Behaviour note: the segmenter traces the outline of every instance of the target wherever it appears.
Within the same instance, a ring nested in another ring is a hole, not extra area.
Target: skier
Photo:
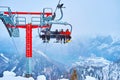
[[[71,35],[70,37],[71,33],[68,28],[65,33],[65,42],[69,42],[71,38]]]

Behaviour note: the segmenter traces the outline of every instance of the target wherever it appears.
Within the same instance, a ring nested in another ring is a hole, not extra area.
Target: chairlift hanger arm
[[[63,17],[63,12],[62,8],[60,8],[60,12],[61,14],[60,18],[59,18],[55,20],[60,21]]]
[[[54,12],[54,15],[52,16],[56,17],[56,13],[57,9],[59,9],[61,14],[60,18],[59,18],[55,20],[60,21],[63,17],[63,12],[62,8],[66,8],[62,6],[65,4],[61,3],[63,4],[60,4],[61,0],[59,0],[59,1]]]

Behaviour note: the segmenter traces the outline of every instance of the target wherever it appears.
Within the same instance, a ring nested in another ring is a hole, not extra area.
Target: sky
[[[70,1],[65,0],[61,0],[61,2],[63,2],[65,7],[67,7],[64,10],[64,16],[63,20],[64,20],[71,23],[73,26],[74,35],[86,35],[103,34],[107,34],[118,35],[120,26],[120,9],[119,11],[120,5],[120,1],[118,0],[68,0]],[[14,11],[42,11],[43,8],[48,7],[52,7],[54,11],[58,2],[58,0],[35,0],[37,1],[31,0],[19,0],[21,1],[13,0],[2,0],[1,2],[0,0],[0,5],[12,7],[10,8]]]
[[[72,46],[77,38],[79,38],[87,36],[91,37],[97,35],[106,35],[119,36],[120,32],[120,0],[61,0],[61,2],[63,2],[65,7],[67,8],[63,9],[64,13],[64,16],[63,21],[71,23],[73,27],[72,38],[72,39],[74,41],[67,45],[65,45],[65,47]],[[0,6],[9,6],[12,10],[13,11],[42,11],[42,9],[46,7],[50,7],[53,8],[53,12],[54,11],[58,2],[58,0],[1,0],[0,2]],[[1,38],[4,39],[8,39],[9,41],[9,36],[6,29],[5,28],[1,21],[0,22],[1,27],[0,32],[3,34],[0,34]],[[57,57],[60,61],[62,58],[63,55],[66,57],[63,57],[66,60],[69,58],[65,56],[69,55],[64,53],[70,52],[66,50],[64,51],[58,53],[60,54],[52,55],[54,59],[57,55],[61,56],[62,57]],[[24,30],[21,30],[21,38],[19,39],[23,39],[24,36],[25,38],[25,34],[23,34]],[[61,50],[61,47],[64,48],[63,45],[59,47],[59,45],[53,45],[54,47],[57,46],[60,48],[55,51],[60,50]],[[36,30],[34,30],[34,36],[32,37],[36,37],[38,34],[37,35]],[[41,40],[36,40],[37,42],[33,44],[40,44],[39,41]],[[25,40],[21,40],[22,43]],[[50,44],[48,44],[48,47],[50,47]],[[47,54],[50,55],[53,53],[51,51],[51,54]],[[16,40],[16,42],[20,42],[18,41]],[[44,47],[46,47],[45,44]],[[53,51],[52,48],[51,50]],[[46,52],[45,50],[44,52]],[[5,35],[7,36],[4,36]]]

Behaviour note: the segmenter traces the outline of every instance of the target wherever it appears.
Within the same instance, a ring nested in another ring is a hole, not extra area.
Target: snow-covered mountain
[[[4,69],[5,71],[8,66],[9,60],[6,56],[5,57],[3,53],[0,53],[0,76],[2,76],[2,71],[3,73]]]
[[[33,50],[33,51],[32,66],[31,64],[32,68],[33,73],[32,73],[34,78],[35,78],[39,75],[44,74],[46,76],[47,80],[48,80],[52,79],[57,80],[61,75],[62,74],[66,71],[64,65],[59,63],[59,62],[57,63],[56,61],[52,60],[43,53],[41,51],[37,50]],[[26,68],[26,58],[19,55],[19,57],[17,56],[13,58],[10,58],[10,59],[6,57],[3,53],[0,53],[0,66],[1,64],[0,69],[1,76],[4,76],[2,75],[4,70],[5,72],[6,70],[15,72],[17,76],[23,76],[24,72],[25,74]]]
[[[103,59],[105,58],[99,57],[93,57],[85,58],[79,57],[79,60],[71,65],[74,65],[72,66],[77,65],[84,66],[89,65],[90,66],[101,67],[108,66],[110,63],[110,61]]]
[[[85,80],[86,78],[86,76],[90,76],[95,78],[99,80],[109,80],[105,78],[107,77],[108,78],[109,69],[109,65],[111,62],[107,60],[103,59],[105,58],[97,57],[83,58],[80,57],[78,60],[79,61],[77,61],[71,65],[73,66],[70,71],[71,73],[73,69],[76,69],[77,70],[78,78],[80,80]]]
[[[76,69],[77,71],[78,76],[78,80],[85,80],[86,78],[86,76],[90,76],[95,78],[97,80],[120,80],[120,69],[119,65],[120,67],[120,63],[119,59],[117,62],[112,62],[105,59],[101,57],[97,57],[83,58],[81,57],[77,60],[79,61],[77,61],[72,64],[72,68],[70,70],[71,74],[73,70]]]
[[[109,69],[109,74],[108,72],[109,80],[120,80],[120,60],[119,60],[115,62],[110,64]]]
[[[79,42],[77,42],[74,44],[65,48],[67,50],[68,48],[68,51],[64,51],[70,54],[66,54],[69,55],[68,58],[72,64],[72,66],[71,67],[70,65],[70,63],[65,63],[65,65],[69,65],[70,66],[69,68],[64,68],[66,67],[62,64],[53,60],[50,58],[44,53],[39,50],[33,49],[32,67],[33,71],[33,77],[36,78],[37,78],[37,76],[41,75],[41,74],[46,76],[47,80],[51,80],[50,79],[54,80],[61,79],[61,74],[62,76],[62,78],[66,78],[66,79],[70,78],[70,76],[74,68],[76,67],[79,78],[79,80],[83,80],[87,79],[86,76],[89,76],[98,80],[120,80],[120,67],[119,69],[120,63],[120,54],[119,56],[120,50],[120,40],[118,39],[116,40],[114,39],[110,36],[96,36],[95,38],[91,38],[84,42],[85,43]],[[7,71],[12,71],[16,73],[17,76],[23,76],[26,70],[26,62],[25,53],[23,54],[16,54],[13,49],[10,48],[6,50],[0,48],[1,53],[0,54],[0,76],[3,76],[2,72],[9,70]],[[3,44],[1,43],[0,43],[1,45]],[[47,52],[46,52],[47,54],[49,53]],[[56,54],[55,50],[54,51]],[[59,50],[58,52],[60,52]]]
[[[85,55],[86,53],[86,55],[90,55],[90,56],[94,54],[95,55],[99,57],[103,57],[108,60],[112,61],[116,61],[116,60],[120,59],[120,54],[119,56],[120,50],[120,40],[119,39],[115,39],[109,35],[110,36],[97,36],[94,38],[89,40],[88,44],[87,42],[88,45],[86,51]]]

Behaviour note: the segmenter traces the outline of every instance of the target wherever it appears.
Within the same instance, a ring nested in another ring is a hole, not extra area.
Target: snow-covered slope
[[[71,73],[73,69],[76,68],[77,70],[78,78],[79,80],[83,80],[86,79],[86,76],[90,76],[96,78],[97,80],[108,80],[109,66],[109,65],[111,62],[101,57],[97,57],[83,58],[79,57],[81,58],[77,59],[79,60],[72,64],[73,66],[72,70],[71,68]],[[106,78],[107,76],[107,79]]]
[[[64,77],[62,78],[69,79],[68,74],[73,73],[72,72],[75,67],[79,76],[79,80],[83,80],[87,79],[86,76],[88,76],[96,78],[98,80],[120,80],[120,64],[119,60],[120,56],[120,40],[115,40],[115,42],[111,36],[98,36],[89,40],[83,44],[79,42],[76,42],[75,46],[74,44],[64,49],[68,49],[70,50],[65,52],[67,52],[69,56],[68,58],[72,64],[72,67],[70,67],[70,73],[68,67],[65,71],[64,65],[60,64],[60,63],[50,59],[47,55],[38,50],[34,49],[33,50],[33,57],[32,61],[33,77],[36,78],[40,75],[45,75],[47,80],[50,79],[54,80],[61,79],[61,73]],[[26,70],[26,61],[25,57],[22,57],[26,54],[25,53],[20,55],[12,52],[15,49],[10,50],[12,49],[5,50],[1,48],[0,49],[2,53],[0,53],[0,76],[2,76],[2,73],[6,70],[15,72],[17,76],[23,76]],[[1,45],[3,44],[1,43],[0,43]],[[4,52],[7,51],[7,53]],[[66,60],[65,58],[64,62]],[[116,61],[118,62],[113,62]],[[67,64],[69,63],[64,63]],[[65,57],[64,55],[63,57]],[[80,56],[82,57],[79,57]],[[75,63],[72,63],[73,62]],[[66,72],[67,71],[69,72]]]
[[[2,73],[4,74],[2,78],[0,78],[0,80],[34,80],[32,77],[28,79],[28,78],[21,77],[19,76],[15,76],[17,75],[13,72],[5,71]],[[38,80],[40,80],[39,78]]]
[[[120,80],[120,69],[119,65],[120,67],[120,63],[119,59],[117,62],[111,62],[101,57],[97,57],[83,58],[81,57],[77,60],[79,61],[77,61],[71,65],[73,66],[70,71],[71,71],[72,74],[73,69],[76,69],[77,71],[78,76],[78,80],[91,80],[90,78],[86,77],[87,76],[93,77],[96,78],[92,80],[119,80]]]
[[[70,80],[68,79],[62,78],[64,79],[57,79],[60,80]]]
[[[95,78],[90,76],[86,76],[86,79],[84,80],[98,80],[96,79]]]
[[[15,76],[17,75],[13,72],[8,71],[4,71],[3,73],[3,77],[0,78],[0,80],[34,80],[32,77],[28,78],[27,78],[20,76]],[[36,80],[47,80],[45,76],[46,75],[39,75]],[[57,79],[60,80],[70,80],[68,79],[62,78],[64,79]]]
[[[46,55],[42,52],[38,50],[35,50],[34,48],[33,52],[32,65],[31,65],[33,73],[32,73],[34,78],[38,78],[36,77],[40,75],[41,74],[45,74],[43,75],[47,76],[47,80],[49,78],[56,80],[60,77],[58,76],[62,76],[60,75],[63,74],[65,71],[64,65],[59,63],[60,64],[56,64],[57,62],[53,60],[52,60]],[[3,70],[4,71],[6,70],[15,72],[17,76],[23,76],[26,70],[26,58],[21,55],[20,57],[20,54],[18,58],[18,56],[16,57],[10,58],[10,59],[6,57],[2,52],[0,55],[0,61],[1,59],[0,64],[1,64],[0,69],[1,73],[0,73],[2,77]],[[62,66],[62,68],[59,67]]]
[[[35,80],[31,77],[29,78],[27,78],[20,76],[15,76],[17,75],[13,72],[8,71],[4,71],[3,73],[3,77],[1,78],[0,79],[1,80]],[[37,80],[46,80],[46,79],[45,75],[39,75],[37,78]]]
[[[37,77],[37,80],[46,80],[46,79],[45,75],[41,75]]]
[[[120,40],[119,39],[115,39],[110,36],[96,36],[95,38],[88,40],[90,41],[86,44],[90,45],[86,48],[86,53],[84,54],[90,55],[90,56],[94,54],[94,55],[105,58],[106,59],[111,61],[115,61],[119,59],[120,57],[119,52],[120,54]]]
[[[109,80],[120,80],[120,60],[118,60],[118,61],[110,64],[109,68],[109,72],[108,77],[109,75]]]
[[[85,65],[89,66],[100,67],[108,66],[110,63],[111,62],[107,60],[102,57],[93,57],[85,58],[79,57],[79,60],[72,64],[74,66],[78,65],[76,66],[80,65],[78,66],[87,66]]]

